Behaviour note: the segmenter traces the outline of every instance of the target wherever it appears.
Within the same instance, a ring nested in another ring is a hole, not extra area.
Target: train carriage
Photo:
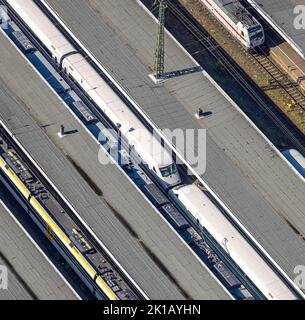
[[[241,43],[248,49],[252,49],[263,44],[265,40],[264,31],[262,25],[258,22],[256,18],[252,16],[249,12],[239,1],[233,0],[200,0],[207,8],[228,31]]]
[[[305,178],[305,158],[298,150],[294,149],[290,149],[282,152],[285,157],[300,174]]]
[[[295,295],[280,278],[275,272],[239,232],[225,217],[222,213],[200,189],[194,185],[185,185],[174,188],[173,192],[188,212],[190,212],[194,217],[214,238],[223,248],[227,253],[239,266],[244,273],[248,276],[267,299],[272,300],[298,299]]]
[[[49,19],[32,0],[6,0],[9,4],[18,14],[23,21],[33,32],[50,53],[59,66],[71,77],[119,129],[123,135],[128,134],[125,138],[132,137],[133,141],[129,141],[143,160],[159,179],[168,187],[172,187],[180,183],[181,179],[178,171],[170,153],[160,145],[162,152],[162,158],[158,151],[155,155],[152,147],[156,139],[153,135],[141,122],[93,67],[82,54],[80,54],[64,35],[55,27]],[[147,137],[145,144],[135,140],[141,138],[141,134]],[[135,132],[139,133],[136,136]]]

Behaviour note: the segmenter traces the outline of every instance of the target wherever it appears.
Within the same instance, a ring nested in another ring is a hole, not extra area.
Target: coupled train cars
[[[256,18],[252,16],[249,12],[239,1],[233,0],[200,0],[205,6],[230,33],[241,43],[248,49],[252,49],[263,44],[265,39],[264,31],[262,25],[258,22]]]
[[[65,73],[69,75],[109,118],[118,128],[153,172],[171,189],[170,193],[172,198],[176,197],[174,201],[180,202],[182,206],[204,226],[227,253],[240,267],[267,299],[298,299],[297,295],[290,288],[255,250],[216,206],[207,197],[200,189],[193,185],[181,185],[181,179],[175,163],[171,155],[162,147],[159,152],[152,152],[151,146],[160,143],[104,80],[85,58],[55,26],[33,0],[5,0],[47,49],[52,57]],[[245,15],[237,15],[230,18],[235,23],[234,31],[247,47],[252,48],[262,43],[264,39],[264,33],[261,26],[255,19]],[[235,3],[230,5],[230,1],[214,1],[210,0],[209,4],[215,4],[218,13],[222,3],[222,13],[225,7],[230,8],[239,8]],[[245,14],[245,12],[241,8],[240,12]],[[237,21],[238,16],[243,18]]]
[[[246,275],[251,279],[266,298],[271,300],[292,299],[296,299],[296,297],[286,285],[268,265],[263,261],[261,257],[238,231],[224,216],[219,210],[203,192],[201,189],[194,185],[183,185],[173,188],[172,192],[177,196],[179,200],[200,224],[206,228],[206,229],[223,248],[227,253],[239,266]]]
[[[142,297],[142,293],[138,296],[138,290],[128,283],[117,270],[107,254],[102,248],[92,241],[72,216],[69,209],[61,204],[56,195],[54,196],[46,182],[26,163],[11,141],[7,139],[6,130],[0,125],[0,180],[11,192],[20,204],[45,235],[78,275],[97,299],[122,300],[134,300]]]
[[[141,158],[161,181],[169,187],[179,184],[181,180],[179,173],[170,153],[162,146],[160,141],[149,131],[122,100],[117,95],[107,83],[85,58],[52,23],[48,18],[32,0],[8,0],[6,1],[32,31],[50,53],[55,61],[67,75],[73,79],[117,127],[126,138],[131,147],[139,154]]]

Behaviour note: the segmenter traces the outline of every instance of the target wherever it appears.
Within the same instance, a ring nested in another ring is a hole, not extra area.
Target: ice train
[[[257,252],[239,232],[225,217],[222,213],[201,190],[201,189],[194,185],[182,185],[174,188],[172,191],[184,207],[214,238],[222,247],[232,259],[251,280],[267,299],[272,300],[293,300],[298,298],[286,284],[263,259]]]
[[[44,45],[57,63],[88,95],[112,121],[126,137],[128,141],[135,149],[153,172],[169,187],[174,187],[170,193],[179,198],[179,202],[196,218],[223,247],[232,258],[249,277],[261,292],[269,299],[297,299],[296,295],[265,261],[248,243],[238,231],[223,215],[220,211],[206,196],[202,191],[193,185],[184,186],[177,186],[182,182],[179,173],[170,153],[161,148],[159,153],[154,152],[148,147],[159,143],[150,132],[132,112],[127,105],[123,102],[90,64],[52,23],[48,18],[32,0],[5,0]],[[262,43],[264,36],[261,26],[255,21],[249,26],[238,29],[241,34],[247,32],[244,43],[249,47],[253,47]],[[229,1],[217,1],[223,3],[229,3]],[[209,0],[210,4],[216,1]]]
[[[252,16],[249,12],[239,1],[235,0],[200,0],[205,6],[230,33],[241,43],[248,49],[252,49],[263,44],[265,39],[264,31],[262,25],[258,22],[256,18]]]

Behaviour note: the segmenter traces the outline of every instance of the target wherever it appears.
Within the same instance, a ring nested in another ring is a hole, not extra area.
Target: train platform
[[[303,59],[305,59],[305,30],[304,19],[302,16],[302,14],[304,18],[304,11],[305,2],[302,0],[246,0],[261,16],[267,20],[272,27],[286,40]],[[296,10],[296,6],[300,6],[298,10]]]
[[[1,54],[0,73],[0,117],[15,136],[23,145],[65,197],[129,274],[151,299],[231,299],[222,287],[154,209],[114,164],[102,165],[97,161],[100,148],[59,99],[33,70],[32,68],[2,34],[0,34],[0,50]],[[58,136],[60,125],[64,125],[68,133],[63,139]]]
[[[296,23],[300,23],[301,19],[297,20],[297,14],[294,14],[294,8],[298,5],[303,5],[305,11],[305,2],[303,1],[296,2],[291,0],[283,0],[279,1],[271,0],[247,0],[259,14],[281,35],[284,41],[273,40],[266,32],[266,41],[270,49],[270,54],[274,59],[282,68],[295,82],[299,83],[301,88],[305,90],[305,26],[300,26],[299,30],[296,26]]]
[[[207,171],[201,176],[227,206],[289,276],[294,279],[294,266],[305,263],[305,243],[302,237],[305,233],[305,222],[304,183],[280,156],[271,145],[228,98],[226,98],[204,74],[195,74],[169,80],[160,86],[155,85],[148,76],[152,71],[155,50],[157,25],[153,18],[135,0],[120,1],[94,0],[85,2],[81,0],[47,0],[47,2],[75,35],[100,63],[141,107],[151,120],[160,128],[207,129]],[[166,71],[179,70],[194,67],[194,61],[166,34],[165,47],[165,59]],[[210,117],[198,120],[194,115],[199,108],[212,113]]]
[[[48,261],[38,248],[32,242],[25,233],[23,228],[12,217],[9,212],[23,211],[10,196],[7,195],[8,191],[4,191],[4,186],[1,184],[0,195],[1,202],[0,205],[0,265],[4,266],[8,269],[7,289],[0,289],[0,300],[74,300],[79,299],[78,295],[71,288]]]

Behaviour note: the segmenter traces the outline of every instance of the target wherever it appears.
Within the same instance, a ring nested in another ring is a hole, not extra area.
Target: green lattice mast
[[[158,16],[159,23],[158,30],[157,45],[155,55],[154,70],[154,77],[158,79],[162,77],[164,73],[164,28],[165,18],[166,0],[159,0],[159,18]]]

